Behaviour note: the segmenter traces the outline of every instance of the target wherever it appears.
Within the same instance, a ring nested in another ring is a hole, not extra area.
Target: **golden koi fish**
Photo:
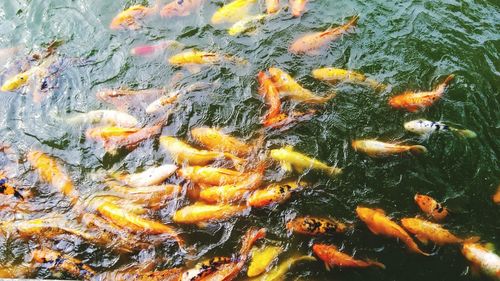
[[[346,33],[352,28],[356,25],[359,18],[358,16],[354,16],[349,22],[339,27],[327,29],[326,31],[308,34],[299,38],[292,43],[289,49],[290,52],[297,55],[303,55],[303,54],[312,56],[320,54],[320,50],[331,42],[339,38]]]
[[[429,196],[425,195],[416,194],[414,198],[415,201],[421,210],[425,213],[430,216],[435,220],[439,221],[444,219],[448,214],[448,212],[447,208],[443,207],[442,204],[437,202],[436,200]]]
[[[173,56],[168,59],[169,63],[175,66],[184,67],[192,73],[196,73],[200,71],[202,66],[215,65],[220,64],[224,62],[232,62],[238,64],[246,64],[247,62],[243,59],[242,59],[227,55],[223,55],[216,53],[212,52],[208,52],[193,50],[189,50]]]
[[[474,243],[465,243],[462,248],[462,253],[465,257],[468,260],[476,267],[481,269],[487,275],[492,277],[496,280],[500,280],[500,257],[491,250],[484,246],[480,244]]]
[[[231,26],[228,30],[228,34],[232,36],[237,36],[241,34],[249,32],[256,29],[268,16],[267,14],[256,14],[258,15],[247,16],[238,21]]]
[[[253,190],[259,187],[262,182],[263,176],[263,171],[252,174],[248,179],[247,179],[235,184],[231,184],[219,186],[204,187],[200,192],[199,199],[203,201],[211,204],[220,203],[227,203],[240,201],[248,194]]]
[[[372,233],[376,235],[383,235],[389,237],[397,238],[406,244],[411,251],[427,256],[429,256],[429,254],[422,251],[405,230],[396,223],[386,216],[384,211],[380,209],[373,209],[361,207],[357,207],[356,210],[358,216],[367,226]]]
[[[133,174],[126,174],[120,173],[114,174],[111,176],[132,187],[144,187],[161,184],[169,177],[174,174],[178,167],[175,165],[170,164],[167,164],[156,167],[152,167],[142,172],[137,173]]]
[[[223,168],[207,167],[194,166],[192,167],[187,167],[179,169],[177,173],[181,177],[201,185],[208,185],[219,186],[231,184],[235,184],[245,180],[251,177],[253,173],[245,173],[237,171],[227,169]]]
[[[281,107],[281,103],[280,96],[278,90],[274,84],[269,76],[264,71],[260,71],[257,76],[259,84],[259,88],[258,89],[259,95],[263,97],[265,101],[269,108],[267,113],[263,119],[264,126],[268,127],[282,120]]]
[[[219,9],[215,12],[211,19],[211,23],[215,25],[215,24],[230,23],[234,23],[238,21],[243,17],[247,15],[251,8],[253,4],[257,2],[257,0],[237,0],[225,5]]]
[[[339,82],[345,82],[366,85],[375,89],[380,90],[384,90],[387,86],[367,77],[363,74],[350,70],[341,69],[337,68],[322,68],[320,69],[316,69],[312,71],[312,76],[316,79],[324,81],[334,83]]]
[[[303,255],[305,256],[293,256],[280,263],[279,265],[267,273],[256,279],[256,280],[261,281],[282,281],[286,280],[286,275],[292,266],[299,262],[306,261],[316,261],[316,258],[309,256]]]
[[[385,265],[381,263],[372,261],[366,261],[354,259],[351,255],[346,254],[339,251],[336,246],[324,244],[313,244],[313,250],[314,254],[320,258],[325,264],[327,270],[330,271],[331,268],[335,266],[340,267],[346,267],[363,268],[375,266],[380,268],[385,269]]]
[[[335,235],[340,233],[344,233],[347,229],[346,225],[340,221],[323,218],[310,217],[302,217],[296,218],[290,221],[286,224],[286,228],[291,231],[297,233],[315,236],[320,235]]]
[[[31,265],[19,264],[17,265],[4,265],[0,266],[0,278],[12,278],[10,279],[27,277],[34,270]]]
[[[277,183],[271,184],[264,188],[254,191],[247,200],[247,204],[252,207],[259,208],[265,207],[274,204],[280,204],[285,202],[290,199],[293,192],[299,190],[308,186],[308,184],[304,182],[298,182],[293,181],[282,183]]]
[[[492,196],[493,202],[497,204],[500,204],[500,185],[497,189],[496,193]]]
[[[208,149],[228,153],[232,153],[240,157],[246,156],[253,151],[254,147],[243,142],[238,139],[228,135],[215,128],[202,127],[198,128],[191,129],[191,135],[194,140],[199,143],[203,146]]]
[[[169,3],[162,8],[160,12],[160,15],[165,18],[176,17],[182,17],[190,15],[193,11],[197,9],[203,4],[205,0],[173,0],[173,1]]]
[[[111,191],[116,192],[119,196],[124,198],[128,200],[133,203],[143,205],[153,210],[157,210],[164,206],[167,201],[173,199],[176,195],[180,193],[182,189],[180,186],[167,184],[163,185],[154,186],[136,187],[134,188],[122,186],[118,184],[112,182],[108,182],[108,187],[109,185]]]
[[[299,17],[304,13],[305,9],[306,6],[309,0],[289,0],[290,5],[291,9],[291,12],[294,17]]]
[[[356,140],[352,142],[352,147],[357,151],[362,152],[366,154],[371,157],[386,157],[390,156],[404,153],[409,152],[416,155],[421,154],[427,153],[427,149],[421,145],[400,145],[389,143],[382,142],[372,139],[368,139],[366,140]]]
[[[115,16],[110,24],[110,28],[116,30],[122,29],[126,29],[135,30],[141,27],[140,21],[146,17],[151,15],[157,12],[157,7],[152,7],[154,8],[147,7],[140,5],[135,5],[121,12],[116,16]]]
[[[265,2],[266,6],[266,10],[268,14],[272,14],[277,13],[280,9],[280,0],[266,0]]]
[[[132,150],[136,148],[140,143],[148,139],[161,133],[162,125],[154,125],[156,126],[146,127],[141,129],[135,128],[106,127],[92,128],[88,129],[86,133],[87,138],[97,141],[103,142],[106,151],[113,154],[116,153],[119,148],[124,148],[128,150]]]
[[[32,257],[33,261],[47,267],[53,271],[61,271],[66,272],[70,274],[75,277],[83,279],[88,280],[96,274],[96,273],[93,269],[86,265],[81,261],[77,259],[56,251],[51,250],[46,248],[32,251]]]
[[[254,247],[251,252],[251,256],[252,258],[249,266],[247,272],[247,276],[251,278],[260,275],[268,270],[270,265],[274,262],[283,251],[283,248],[279,246],[266,246],[259,249]]]
[[[79,194],[74,188],[73,184],[71,180],[63,171],[57,163],[55,159],[40,151],[33,150],[27,154],[27,159],[30,163],[38,172],[42,180],[50,184],[54,187],[60,192],[67,196],[73,204],[78,200]]]
[[[293,169],[300,173],[304,173],[306,170],[311,169],[320,170],[324,172],[330,176],[336,176],[342,173],[342,169],[335,167],[331,167],[322,162],[304,155],[300,153],[293,150],[293,147],[287,145],[286,147],[278,149],[271,150],[270,157],[276,161],[279,161],[282,168],[287,171],[292,171]]]
[[[288,97],[292,100],[299,102],[318,104],[325,103],[337,95],[335,94],[331,94],[325,97],[322,97],[315,95],[310,91],[304,88],[300,85],[287,73],[280,69],[276,68],[270,68],[269,71],[272,80],[274,84],[277,88],[282,96]]]
[[[192,205],[186,206],[176,211],[172,218],[173,222],[184,224],[197,224],[201,226],[208,222],[215,221],[222,221],[241,214],[247,210],[249,210],[247,206],[221,204],[217,205],[209,205],[199,202]]]
[[[425,244],[430,240],[438,245],[453,244],[472,243],[476,242],[481,238],[477,237],[473,237],[466,239],[462,239],[457,237],[447,230],[442,227],[441,225],[417,218],[402,218],[401,223],[406,230],[415,235],[418,240]]]
[[[57,60],[57,56],[50,56],[37,66],[35,66],[24,72],[18,74],[6,80],[2,86],[0,90],[5,92],[10,91],[14,91],[20,88],[28,83],[34,77],[38,76],[38,78],[48,76],[48,68]]]

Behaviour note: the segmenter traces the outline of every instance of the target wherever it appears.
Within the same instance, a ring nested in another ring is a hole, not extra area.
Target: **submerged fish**
[[[44,60],[38,65],[34,66],[27,70],[12,77],[7,79],[3,84],[0,90],[5,92],[18,90],[20,88],[30,82],[31,79],[41,80],[49,75],[49,67],[57,61],[57,57],[53,55],[54,56],[50,56]],[[35,93],[32,94],[35,95]]]
[[[280,263],[280,264],[273,269],[259,277],[255,280],[264,281],[282,281],[286,280],[286,275],[287,273],[293,265],[299,262],[304,261],[316,261],[316,258],[309,256],[303,255],[305,256],[293,256]]]
[[[268,14],[272,14],[277,13],[280,9],[280,0],[267,0],[265,1],[266,7],[266,11]]]
[[[414,92],[408,91],[401,94],[393,97],[389,99],[389,105],[394,108],[401,109],[405,109],[411,112],[416,112],[424,108],[432,105],[440,99],[444,93],[450,83],[454,78],[453,74],[445,78],[444,82],[438,85],[433,91],[425,92]]]
[[[231,153],[237,156],[241,157],[249,155],[253,151],[255,147],[247,144],[240,140],[236,138],[226,134],[219,130],[215,128],[203,127],[193,128],[191,131],[191,135],[194,140],[202,145],[208,149],[222,152]]]
[[[465,129],[459,129],[451,127],[441,122],[430,121],[423,119],[419,119],[411,121],[404,123],[404,127],[406,130],[416,134],[427,136],[435,132],[441,132],[441,131],[457,133],[459,135],[469,138],[475,138],[477,135],[473,131]]]
[[[96,273],[93,269],[86,265],[81,261],[77,259],[59,252],[51,250],[46,248],[37,249],[32,252],[32,258],[34,262],[38,263],[47,268],[53,271],[59,271],[66,272],[70,274],[75,277],[84,279],[88,280],[96,274]]]
[[[409,235],[406,231],[388,217],[386,215],[384,211],[380,209],[373,209],[361,207],[358,206],[356,209],[357,216],[364,222],[372,233],[376,235],[381,235],[398,239],[407,245],[410,250],[416,253],[423,254],[421,255],[429,256],[429,254],[422,251]]]
[[[151,15],[157,12],[157,7],[152,7],[154,8],[147,7],[140,5],[134,5],[125,10],[121,12],[113,18],[110,24],[110,28],[115,30],[124,29],[128,29],[133,30],[140,29],[141,25],[140,21],[146,17]]]
[[[417,218],[402,218],[401,223],[406,230],[415,235],[416,238],[423,243],[427,244],[429,240],[439,245],[452,244],[473,243],[478,241],[480,237],[471,237],[466,239],[462,239],[457,237],[447,230],[442,227],[441,225]]]
[[[111,191],[116,193],[120,197],[124,198],[134,203],[142,205],[154,210],[157,210],[164,206],[167,201],[175,198],[182,190],[181,186],[168,184],[151,186],[137,187],[129,187],[120,185],[111,181],[107,183]]]
[[[227,205],[227,204],[209,205],[204,203],[198,202],[192,205],[186,206],[176,211],[171,219],[176,223],[187,224],[196,224],[202,226],[207,223],[225,220],[230,218],[241,214],[248,210],[248,207],[243,205]]]
[[[164,109],[168,105],[172,104],[176,102],[180,96],[185,95],[188,93],[192,92],[206,89],[210,87],[210,84],[202,82],[198,82],[190,85],[184,88],[177,90],[175,90],[167,94],[162,96],[151,103],[146,107],[146,113],[153,114],[151,113],[156,113]]]
[[[319,257],[325,264],[326,268],[328,271],[333,267],[352,267],[356,268],[377,267],[385,269],[385,265],[381,263],[373,261],[368,261],[358,260],[347,254],[343,253],[338,250],[336,246],[332,245],[322,244],[314,244],[312,248],[315,255]]]
[[[308,1],[309,0],[289,0],[290,5],[291,9],[291,12],[294,17],[299,17],[304,13],[306,5],[307,5]]]
[[[355,150],[366,154],[371,157],[386,157],[390,156],[404,153],[409,152],[415,155],[427,153],[427,149],[423,146],[419,145],[399,145],[390,143],[382,142],[372,139],[365,140],[356,140],[352,142],[352,146]]]
[[[258,1],[256,0],[236,0],[225,5],[219,9],[215,12],[211,19],[211,23],[214,24],[230,23],[234,23],[238,21],[242,18],[247,15],[252,5]]]
[[[491,250],[484,246],[480,244],[474,243],[465,243],[462,248],[462,253],[465,257],[468,260],[477,268],[481,269],[484,273],[496,280],[500,280],[500,257]]]
[[[203,187],[199,194],[199,199],[205,202],[213,204],[218,203],[227,203],[241,201],[252,191],[259,187],[261,184],[264,177],[263,172],[256,172],[246,179],[245,179],[238,183],[218,186]]]
[[[136,118],[126,113],[120,111],[112,110],[95,110],[86,113],[82,113],[74,115],[64,119],[64,121],[70,124],[75,124],[88,123],[92,124],[99,123],[106,125],[112,126],[116,126],[130,128],[135,127],[139,124]]]
[[[315,95],[310,91],[306,89],[301,86],[287,73],[280,69],[276,68],[270,68],[269,71],[271,79],[281,95],[295,101],[300,102],[318,104],[325,103],[337,95],[335,94],[331,94],[325,97]]]
[[[493,202],[497,204],[500,204],[500,185],[497,189],[496,193],[492,196]]]
[[[245,173],[233,170],[222,168],[194,166],[190,167],[185,167],[178,170],[178,175],[197,184],[204,185],[220,186],[239,183],[248,179],[254,174],[250,173]]]
[[[24,199],[23,195],[22,195],[16,187],[10,184],[8,178],[4,176],[4,175],[0,170],[0,195],[14,196],[15,198],[20,199]]]
[[[182,17],[190,15],[194,11],[200,7],[206,0],[174,0],[162,7],[160,11],[160,15],[165,18],[176,17]]]
[[[340,221],[323,218],[311,217],[308,216],[304,217],[299,217],[294,219],[290,221],[286,224],[286,228],[291,231],[297,233],[315,236],[320,235],[335,235],[340,233],[344,233],[347,229],[346,225]]]
[[[322,162],[304,155],[300,153],[293,150],[293,147],[287,145],[286,147],[278,149],[271,150],[270,155],[271,158],[277,161],[279,161],[282,168],[287,171],[291,171],[293,169],[300,173],[304,173],[306,170],[311,169],[321,170],[330,176],[336,176],[342,173],[342,169],[335,167],[331,167]]]
[[[183,273],[181,277],[178,281],[192,281],[203,280],[203,278],[211,274],[224,264],[227,264],[233,262],[233,259],[229,257],[216,257],[201,262],[195,265],[194,268],[187,270]]]
[[[251,261],[247,271],[247,276],[251,278],[260,275],[268,270],[270,265],[274,262],[283,251],[283,248],[279,246],[266,246],[259,249],[254,247],[251,252]]]
[[[258,73],[259,90],[258,88],[259,95],[261,95],[264,99],[269,108],[267,113],[264,118],[263,123],[268,126],[274,124],[277,119],[276,118],[280,116],[281,110],[281,102],[278,90],[277,89],[271,79],[266,73],[262,71]]]
[[[257,28],[259,24],[260,24],[269,16],[266,14],[258,14],[256,15],[246,16],[232,25],[228,30],[228,34],[232,36],[236,36],[253,30]]]
[[[258,189],[251,194],[247,201],[247,204],[252,207],[258,208],[262,208],[274,204],[280,204],[286,201],[291,198],[292,193],[299,190],[309,186],[309,184],[305,182],[288,181],[290,182],[278,183],[273,183],[262,189]]]
[[[172,164],[167,164],[156,167],[152,167],[142,172],[133,174],[122,174],[120,173],[111,175],[115,178],[125,183],[130,186],[135,187],[143,187],[161,184],[163,182],[169,177],[174,174],[178,167]]]
[[[32,273],[34,269],[33,269],[31,265],[27,264],[18,264],[16,265],[1,265],[0,268],[0,278],[11,278],[9,279],[28,277],[30,273]]]
[[[339,27],[335,28],[330,28],[325,31],[308,34],[301,37],[297,39],[293,42],[289,48],[290,52],[297,55],[316,55],[320,54],[321,49],[327,45],[331,42],[339,38],[349,30],[354,27],[357,23],[359,16],[354,16],[349,22]]]
[[[421,210],[425,213],[430,216],[435,220],[440,221],[438,220],[443,220],[448,214],[448,209],[441,205],[443,204],[437,202],[436,200],[431,197],[426,195],[416,194],[414,198],[415,201]]]
[[[132,150],[136,148],[140,143],[157,135],[161,133],[162,125],[154,125],[156,126],[147,127],[139,129],[137,128],[105,127],[91,128],[86,131],[86,137],[92,140],[102,142],[106,151],[110,153],[116,153],[118,149],[123,148],[128,150]]]
[[[130,53],[132,54],[130,55],[141,57],[145,57],[157,54],[164,51],[165,50],[175,46],[180,46],[182,45],[178,42],[174,40],[165,40],[158,43],[150,45],[143,45],[137,46],[131,49]]]
[[[312,71],[312,76],[316,79],[328,82],[345,82],[366,85],[375,89],[380,90],[384,90],[387,86],[367,77],[363,74],[350,70],[341,69],[337,68],[319,68],[321,69],[316,69]]]

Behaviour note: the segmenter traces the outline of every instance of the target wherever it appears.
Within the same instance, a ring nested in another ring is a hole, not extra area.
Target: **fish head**
[[[327,258],[328,257],[328,253],[333,250],[335,251],[337,249],[336,247],[332,245],[322,244],[314,244],[312,248],[315,255],[319,257],[319,258],[323,260]]]
[[[368,222],[366,221],[371,221],[373,216],[377,211],[373,209],[369,208],[363,207],[358,206],[356,209],[356,212],[359,218],[363,221]]]
[[[16,75],[10,79],[9,79],[2,85],[1,90],[2,91],[13,91],[19,88],[27,83],[29,79],[29,74],[28,72],[24,72]]]
[[[426,123],[426,122],[430,122],[429,121],[422,119],[419,119],[415,120],[404,123],[404,127],[407,131],[418,134],[425,133]]]

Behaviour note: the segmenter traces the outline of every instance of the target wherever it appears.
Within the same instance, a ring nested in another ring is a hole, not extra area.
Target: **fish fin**
[[[385,215],[386,213],[383,209],[377,208],[373,209],[377,212],[382,214]]]
[[[324,262],[326,270],[329,271],[331,271],[331,267],[332,268],[329,263],[325,262]]]
[[[321,54],[322,52],[322,50],[320,49],[313,49],[315,50],[310,50],[304,53],[307,55],[310,56],[317,56]]]
[[[456,75],[452,74],[448,76],[447,76],[443,82],[442,84],[447,85],[449,85],[452,80],[453,80],[455,76]]]
[[[477,136],[478,135],[474,132],[470,130],[466,129],[463,130],[459,129],[454,129],[453,127],[452,131],[466,138],[476,138]]]
[[[189,64],[191,65],[185,65],[184,67],[192,74],[196,74],[200,72],[201,72],[202,68],[201,66],[197,65]]]
[[[419,145],[414,145],[410,147],[410,152],[415,155],[423,154],[427,153],[428,150],[423,146]]]
[[[492,243],[487,243],[483,246],[490,251],[495,251],[495,245]]]
[[[289,162],[281,161],[280,164],[281,168],[285,171],[287,172],[291,172],[293,171],[293,167],[292,166]]]
[[[208,222],[199,222],[195,224],[197,225],[196,226],[199,228],[207,228],[209,224]]]
[[[24,198],[21,193],[20,193],[16,190],[14,190],[14,195],[13,193],[14,197],[15,197],[19,199],[24,200]]]
[[[367,227],[373,234],[378,235],[379,233],[379,232],[375,230],[372,226],[368,225],[367,226]]]
[[[306,170],[306,168],[298,166],[294,166],[295,171],[300,174],[304,174]]]
[[[415,235],[415,236],[419,241],[425,245],[428,245],[429,243],[429,239],[424,237],[420,235]]]
[[[478,236],[474,236],[470,237],[466,239],[465,238],[463,243],[475,243],[479,242],[481,238]]]
[[[330,167],[327,172],[329,176],[334,177],[339,175],[343,173],[342,169],[335,167]]]
[[[386,266],[382,263],[372,260],[367,260],[367,262],[374,266],[378,267],[382,269],[386,269]]]

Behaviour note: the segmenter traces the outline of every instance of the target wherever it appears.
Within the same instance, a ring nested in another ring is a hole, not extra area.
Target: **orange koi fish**
[[[325,264],[327,270],[330,271],[331,268],[335,266],[340,267],[344,267],[363,268],[375,266],[380,268],[385,269],[385,265],[381,263],[372,261],[366,261],[354,259],[352,256],[346,254],[339,251],[337,247],[333,245],[321,244],[313,244],[313,250],[314,254],[322,260]]]
[[[372,139],[366,140],[356,140],[352,142],[352,147],[357,151],[362,152],[366,154],[371,157],[386,157],[407,152],[409,152],[416,155],[426,153],[427,149],[423,146],[419,145],[400,145],[389,143],[382,142]]]
[[[466,239],[462,239],[457,237],[447,230],[442,227],[441,225],[417,218],[405,218],[401,220],[401,222],[404,228],[414,235],[420,241],[425,244],[430,240],[438,245],[451,244],[473,243],[478,241],[480,237],[473,237]]]
[[[277,13],[280,9],[280,0],[266,0],[265,5],[266,3],[266,9],[268,14],[272,14]]]
[[[359,18],[358,16],[354,16],[349,22],[339,27],[327,29],[326,31],[308,34],[299,38],[293,42],[289,48],[290,52],[297,55],[303,55],[303,54],[312,56],[320,54],[321,49],[327,45],[331,42],[339,38],[349,30],[356,25]]]
[[[251,194],[247,201],[247,204],[252,207],[259,208],[265,207],[274,204],[280,204],[285,202],[290,199],[293,192],[304,188],[308,186],[308,184],[304,182],[300,182],[298,183],[294,181],[288,181],[290,182],[270,184],[266,187],[262,189],[257,190]]]
[[[380,209],[373,209],[361,207],[357,206],[356,211],[358,216],[362,221],[366,223],[371,232],[376,235],[381,235],[389,237],[397,238],[406,244],[411,251],[427,256],[429,256],[429,254],[422,251],[405,230],[396,223],[386,216],[384,211]]]
[[[270,78],[266,73],[261,71],[258,75],[259,88],[258,93],[264,98],[266,103],[270,107],[264,119],[263,124],[269,124],[269,121],[274,119],[280,115],[281,109],[281,102],[278,90],[277,89]],[[270,122],[273,123],[275,122]]]
[[[141,129],[135,128],[106,127],[91,128],[87,130],[86,137],[93,140],[100,141],[104,143],[104,147],[106,151],[113,154],[116,153],[119,148],[124,148],[128,150],[132,150],[136,148],[140,143],[148,139],[161,133],[162,125],[154,125],[156,126],[146,127]]]
[[[254,147],[243,142],[238,139],[228,135],[215,128],[201,127],[199,128],[195,128],[191,130],[191,135],[195,141],[199,143],[203,146],[210,150],[220,151],[221,152],[232,153],[240,157],[245,156],[251,153]]]
[[[343,223],[339,221],[325,218],[312,217],[307,216],[303,217],[296,218],[290,221],[286,224],[286,228],[290,231],[297,233],[309,235],[313,236],[324,235],[333,235],[343,233],[347,230],[347,226]]]
[[[10,279],[27,277],[30,273],[32,273],[34,269],[31,265],[25,264],[20,264],[16,265],[4,265],[0,266],[0,278],[10,278]]]
[[[494,194],[492,198],[493,198],[493,202],[497,204],[500,204],[500,185],[497,189],[496,193]]]
[[[39,263],[53,271],[61,271],[66,272],[70,274],[75,277],[84,279],[88,280],[96,274],[96,273],[93,269],[86,265],[81,261],[77,259],[56,251],[51,250],[46,248],[39,249],[32,251],[32,258],[34,262]]]
[[[291,8],[291,12],[294,17],[299,17],[304,13],[306,5],[307,5],[308,1],[309,0],[290,0],[289,3]]]
[[[180,17],[189,16],[192,12],[200,7],[204,2],[204,0],[174,0],[163,7],[160,12],[161,17],[167,18],[174,17]]]
[[[70,178],[63,171],[57,163],[55,159],[43,153],[43,152],[34,150],[27,154],[27,159],[30,163],[38,172],[42,180],[50,184],[70,199],[71,202],[74,203],[78,200],[79,194],[74,188],[74,186]]]
[[[152,8],[139,5],[135,5],[121,12],[116,16],[115,16],[110,24],[110,28],[114,30],[122,30],[126,29],[135,30],[139,29],[141,26],[140,21],[146,17],[156,13],[157,9],[156,7]]]
[[[448,86],[455,76],[452,74],[447,77],[444,82],[437,86],[433,91],[425,92],[413,92],[409,91],[393,97],[389,101],[389,105],[394,108],[399,109],[405,109],[411,112],[416,112],[424,108],[432,105],[440,99]]]
[[[209,205],[200,202],[196,202],[196,203],[192,205],[186,206],[176,211],[172,218],[173,222],[184,224],[196,224],[202,226],[209,222],[222,221],[241,214],[248,210],[248,207],[239,205],[228,205],[224,204],[214,205]]]
[[[192,167],[187,167],[179,169],[177,172],[179,176],[197,184],[204,185],[220,186],[222,185],[235,184],[249,178],[252,174],[227,169],[223,168],[207,167],[194,166]]]
[[[500,257],[491,250],[484,246],[480,244],[474,243],[465,243],[462,248],[462,253],[465,257],[468,260],[476,267],[481,269],[485,274],[492,277],[496,280],[500,280]]]
[[[447,208],[443,207],[442,204],[437,202],[436,200],[429,196],[425,195],[416,194],[414,198],[415,201],[421,210],[432,218],[437,221],[443,220],[448,214],[448,212]]]

